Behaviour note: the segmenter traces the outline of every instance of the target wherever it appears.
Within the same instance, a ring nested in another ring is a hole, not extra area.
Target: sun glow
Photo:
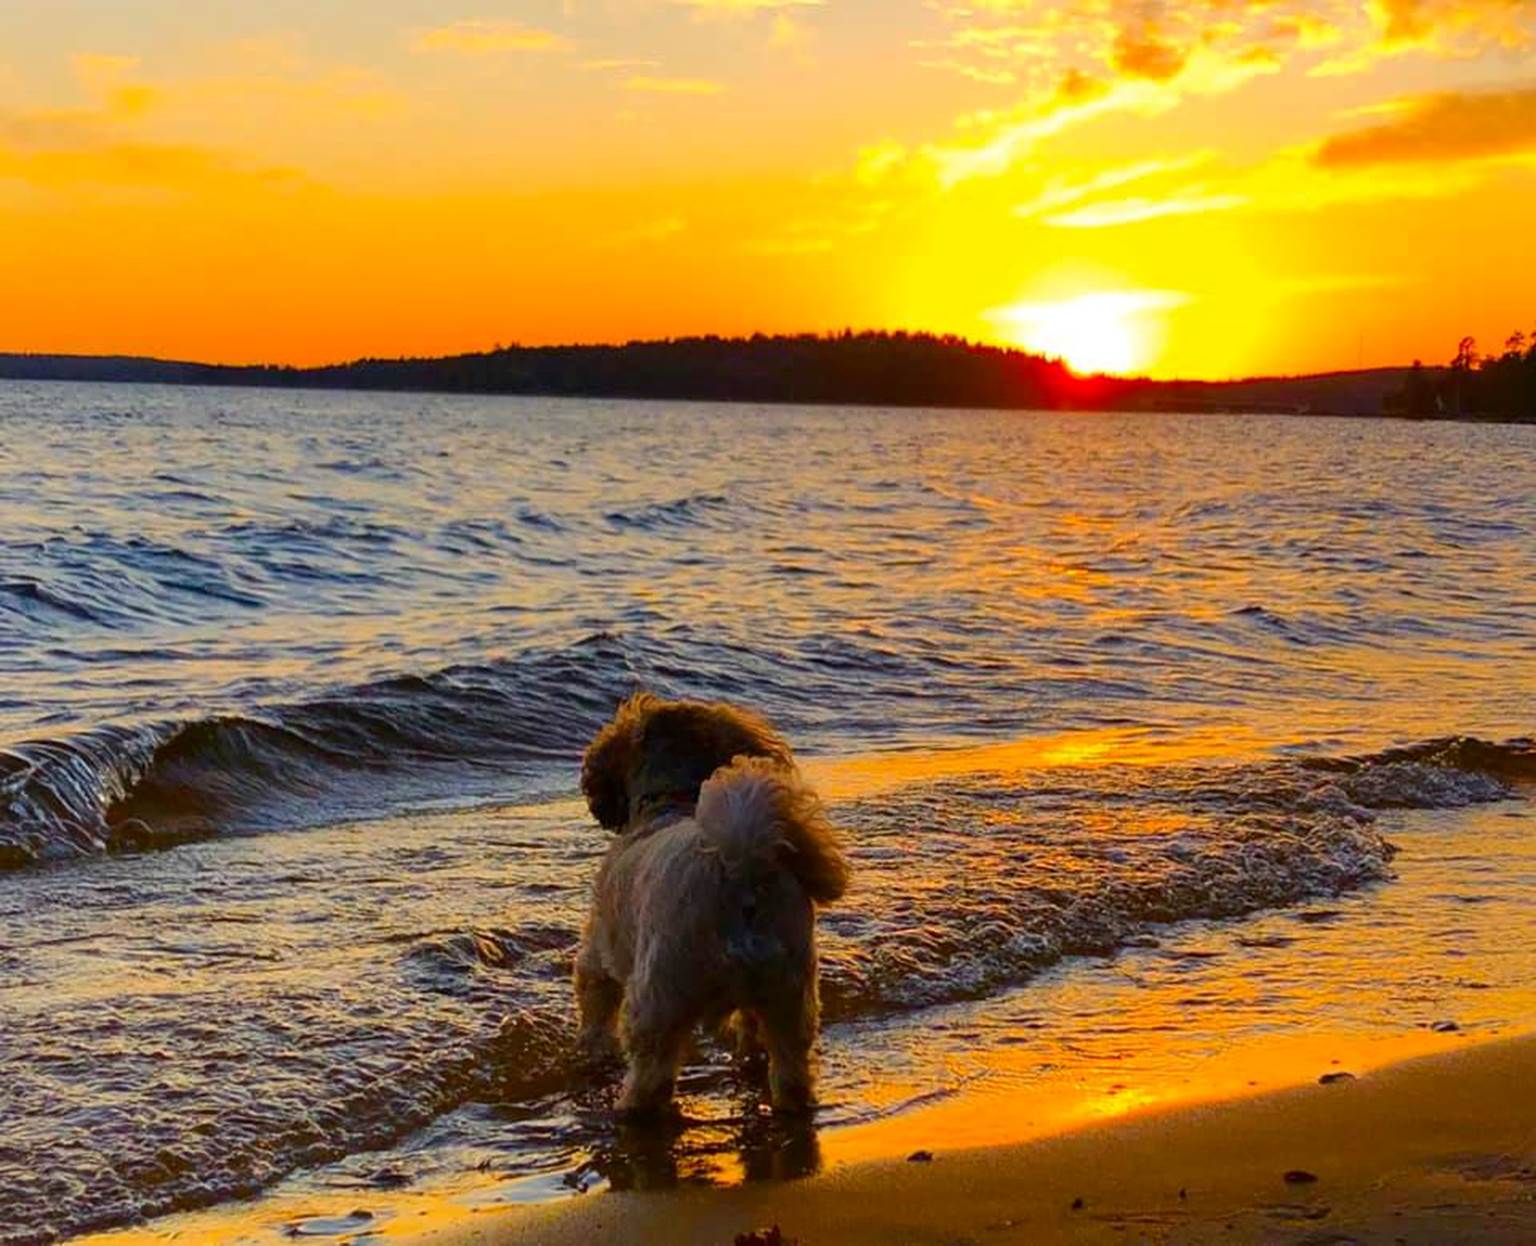
[[[1124,291],[1086,294],[1054,302],[1020,303],[991,310],[987,315],[1007,340],[1024,348],[1063,360],[1076,373],[1126,373],[1146,368],[1153,354],[1153,327],[1147,314],[1181,305],[1187,298],[1170,292],[1148,291]]]

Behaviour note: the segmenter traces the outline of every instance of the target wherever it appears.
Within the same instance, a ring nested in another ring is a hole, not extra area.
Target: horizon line
[[[1439,370],[1450,366],[1414,361],[1356,367],[1333,368],[1312,372],[1279,372],[1211,377],[1154,377],[1146,373],[1078,372],[1061,358],[1011,343],[997,342],[936,330],[846,328],[837,330],[767,332],[757,331],[747,334],[692,333],[620,340],[528,344],[512,342],[439,354],[367,354],[310,364],[257,361],[228,362],[113,351],[109,352],[0,349],[0,358],[123,361],[178,367],[232,370],[260,370],[305,373],[343,369],[369,363],[431,363],[523,351],[620,350],[640,347],[705,342],[729,344],[799,340],[831,341],[863,337],[924,339],[974,350],[993,351],[1060,366],[1075,380],[1163,386],[1182,385],[1226,385],[1270,381],[1290,381],[1356,375],[1421,367],[1427,370]]]

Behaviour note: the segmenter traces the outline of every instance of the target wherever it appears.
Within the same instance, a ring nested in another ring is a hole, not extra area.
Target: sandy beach
[[[835,1167],[823,1176],[792,1184],[753,1184],[732,1189],[601,1195],[549,1206],[488,1213],[413,1238],[425,1246],[571,1244],[596,1242],[721,1244],[777,1226],[786,1242],[825,1243],[999,1244],[1052,1241],[1291,1242],[1326,1243],[1531,1242],[1536,1234],[1536,1040],[1530,1037],[1410,1060],[1372,1073],[1245,1099],[1154,1111],[1018,1146],[945,1152],[938,1136],[931,1160],[889,1159]]]

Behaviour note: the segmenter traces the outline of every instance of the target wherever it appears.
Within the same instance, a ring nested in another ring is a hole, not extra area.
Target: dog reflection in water
[[[699,1024],[724,1032],[742,1054],[766,1052],[771,1102],[778,1113],[804,1113],[814,1105],[813,1051],[818,1025],[815,907],[837,900],[846,890],[849,870],[836,836],[816,796],[799,773],[788,745],[763,718],[721,702],[669,701],[641,692],[624,702],[586,750],[581,785],[594,817],[617,836],[600,866],[574,972],[583,1043],[587,1058],[600,1062],[622,1052],[629,1065],[618,1107],[629,1118],[657,1117],[671,1108],[678,1068],[687,1041]]]
[[[573,1184],[588,1189],[593,1177],[604,1179],[612,1190],[668,1189],[679,1185],[730,1185],[738,1182],[789,1181],[813,1175],[820,1170],[821,1156],[814,1119],[809,1113],[785,1114],[750,1114],[725,1120],[699,1123],[665,1119],[623,1124],[595,1143],[591,1156],[568,1180]]]

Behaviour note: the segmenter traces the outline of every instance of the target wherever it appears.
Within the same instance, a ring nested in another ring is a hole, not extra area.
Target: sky
[[[1081,369],[1220,378],[1450,359],[1465,333],[1490,350],[1536,320],[1536,0],[584,0],[6,0],[0,14],[0,349],[299,364],[545,343],[852,328],[930,330],[1046,351]]]

